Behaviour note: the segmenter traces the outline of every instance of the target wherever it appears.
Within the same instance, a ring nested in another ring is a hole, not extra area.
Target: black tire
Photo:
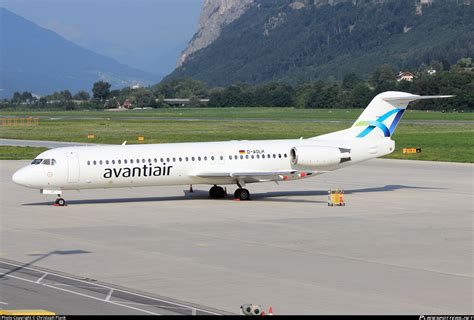
[[[66,203],[64,199],[63,198],[59,198],[58,200],[57,198],[57,204],[60,206],[65,206]]]
[[[241,190],[243,189],[238,188],[240,189],[236,189],[234,193],[234,199],[240,199]]]
[[[246,189],[241,189],[239,197],[239,199],[243,201],[251,199],[250,198],[250,192]]]
[[[214,199],[218,199],[226,197],[225,196],[225,192],[224,188],[218,186],[214,186],[210,188],[209,194],[210,198]]]
[[[217,196],[217,188],[218,187],[214,186],[209,190],[209,196],[211,199],[215,199]]]

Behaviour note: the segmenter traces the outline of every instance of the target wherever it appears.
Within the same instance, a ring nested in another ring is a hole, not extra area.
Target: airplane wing
[[[194,176],[202,178],[227,178],[231,177],[232,178],[263,178],[268,179],[272,177],[282,176],[287,175],[298,173],[298,170],[288,170],[284,171],[273,171],[251,172],[213,172],[199,173]]]
[[[229,178],[243,182],[247,183],[256,182],[280,181],[300,179],[311,176],[315,173],[313,172],[306,172],[295,170],[285,170],[283,171],[276,171],[246,172],[242,171],[238,172],[206,172],[195,174],[196,177],[207,179],[222,179]]]

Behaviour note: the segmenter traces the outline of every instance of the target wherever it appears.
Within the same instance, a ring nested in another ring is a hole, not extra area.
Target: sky
[[[13,12],[43,27],[53,31],[83,47],[116,59],[120,62],[143,70],[152,73],[164,76],[173,70],[181,52],[197,30],[199,16],[204,0],[0,0],[0,5]]]

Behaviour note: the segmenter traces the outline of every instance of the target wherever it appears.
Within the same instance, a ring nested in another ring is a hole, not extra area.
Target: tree
[[[351,72],[344,77],[342,83],[342,88],[346,90],[351,90],[358,84],[363,81],[353,72]]]
[[[103,81],[98,81],[100,82],[95,82],[92,89],[93,95],[94,98],[99,100],[102,101],[108,98],[110,94],[110,89],[111,85],[107,82]]]
[[[79,100],[86,101],[90,99],[90,96],[88,92],[82,90],[78,92],[73,96],[74,100]]]
[[[65,90],[61,92],[62,96],[64,100],[68,101],[73,99],[73,97],[70,91],[69,90]]]

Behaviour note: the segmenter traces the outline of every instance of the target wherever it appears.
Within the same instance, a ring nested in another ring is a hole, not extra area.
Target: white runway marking
[[[196,311],[202,311],[208,313],[208,314],[219,315],[218,313],[215,313],[201,309],[162,299],[155,298],[142,295],[130,292],[125,290],[121,290],[113,289],[103,285],[94,283],[94,286],[89,287],[96,288],[98,287],[110,290],[107,297],[104,299],[102,299],[62,288],[58,286],[66,286],[82,288],[86,288],[89,286],[76,286],[58,283],[50,284],[40,283],[47,275],[54,273],[46,273],[39,279],[35,281],[19,277],[4,273],[0,273],[0,275],[13,278],[20,280],[26,281],[32,283],[39,284],[51,288],[71,293],[96,300],[102,301],[108,303],[121,306],[150,314],[157,315],[162,315],[145,310],[133,307],[120,303],[110,300],[113,292],[117,291],[148,299],[177,306],[176,309],[190,309],[194,315]],[[41,271],[31,268],[22,266],[14,263],[8,262],[2,262],[10,265],[17,267],[34,271],[41,272]],[[86,284],[90,284],[89,282],[82,280],[60,275],[62,278],[84,283]],[[170,307],[168,306],[165,308],[170,309]]]
[[[110,289],[110,290],[105,300],[105,301],[109,302],[113,292],[115,291],[112,289]]]
[[[36,283],[40,284],[43,279],[49,274],[47,273],[44,274],[44,275],[39,278],[36,282]]]
[[[46,284],[41,284],[41,283],[38,285],[42,285],[46,287],[66,292],[84,297],[116,305],[142,312],[154,315],[159,315],[161,314],[151,312],[146,310],[125,305],[120,303],[109,301],[88,295],[61,288],[53,286]],[[2,273],[1,275],[19,280],[20,280],[36,284],[39,284],[35,281],[34,281],[15,276],[13,276],[10,274],[6,274]]]

